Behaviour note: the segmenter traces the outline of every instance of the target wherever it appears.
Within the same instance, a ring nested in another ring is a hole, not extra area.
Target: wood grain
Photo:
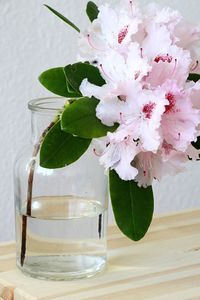
[[[109,262],[106,272],[91,279],[68,282],[55,282],[41,281],[24,276],[21,272],[16,269],[15,264],[14,243],[0,245],[0,299],[7,300],[90,300],[138,300],[142,299],[157,300],[183,300],[187,299],[200,300],[200,210],[197,210],[159,217],[154,219],[153,224],[149,233],[142,241],[135,243],[124,237],[119,231],[116,226],[111,226],[108,231],[108,254]],[[34,245],[34,236],[32,242]]]

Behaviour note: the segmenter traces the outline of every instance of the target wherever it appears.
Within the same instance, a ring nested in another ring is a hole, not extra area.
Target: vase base
[[[105,269],[106,265],[106,258],[101,256],[77,255],[71,255],[67,256],[46,256],[29,257],[25,259],[25,262],[23,268],[18,261],[17,263],[18,268],[26,275],[39,279],[47,280],[62,281],[74,280],[84,278],[88,278],[93,276],[101,272]]]

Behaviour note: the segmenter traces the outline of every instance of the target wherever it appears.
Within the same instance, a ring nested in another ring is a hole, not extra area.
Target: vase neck
[[[56,117],[56,113],[55,116],[51,114],[50,115],[46,114],[41,114],[37,112],[31,112],[31,143],[35,145],[36,144],[40,141],[41,137],[42,136],[44,132],[55,119]]]
[[[45,131],[50,125],[51,123],[56,121],[57,118],[61,113],[65,104],[66,104],[67,99],[63,98],[45,98],[41,99],[38,99],[30,101],[28,106],[31,111],[31,143],[36,144],[40,141],[41,137]]]

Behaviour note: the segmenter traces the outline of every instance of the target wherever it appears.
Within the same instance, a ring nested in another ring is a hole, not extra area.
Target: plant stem
[[[100,214],[99,217],[98,231],[99,235],[99,239],[101,239],[102,233],[102,214]]]
[[[49,130],[53,127],[56,122],[54,121],[45,129],[40,138],[38,143],[36,144],[35,144],[33,152],[31,161],[29,167],[28,185],[27,194],[27,202],[26,215],[22,215],[22,230],[21,249],[21,259],[20,263],[23,268],[26,253],[27,231],[27,226],[28,216],[31,216],[32,212],[32,201],[33,185],[35,168],[38,154],[42,143],[45,137]]]

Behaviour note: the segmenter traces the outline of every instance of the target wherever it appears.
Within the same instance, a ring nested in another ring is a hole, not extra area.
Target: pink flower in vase
[[[166,143],[172,144],[175,149],[184,152],[188,147],[191,142],[191,140],[195,140],[197,136],[197,127],[199,123],[199,111],[193,107],[192,100],[185,91],[180,89],[175,81],[167,81],[162,87],[165,91],[166,98],[169,102],[165,109],[162,119],[161,125],[161,129],[163,134],[163,138],[168,142]]]
[[[133,180],[136,176],[138,172],[138,170],[131,165],[131,163],[136,155],[139,151],[139,149],[137,141],[134,141],[127,131],[123,130],[119,131],[115,133],[109,133],[108,136],[108,142],[105,149],[100,158],[100,164],[104,165],[104,166],[106,170],[110,169],[113,170],[113,169],[117,172],[121,179],[126,180]]]
[[[178,152],[172,149],[170,151],[167,155],[165,146],[162,146],[160,150],[156,153],[148,152],[141,152],[137,155],[132,163],[133,166],[138,170],[138,174],[135,179],[139,186],[146,187],[152,185],[153,180],[160,181],[164,176],[169,175],[175,175],[185,170],[183,164],[188,161],[187,155],[181,152]],[[165,158],[163,159],[163,154]]]
[[[92,22],[86,33],[80,33],[79,48],[80,48],[79,59],[84,61],[86,58],[92,63],[97,61],[98,63],[98,58],[104,56],[107,51],[113,49],[122,54],[127,52],[127,48],[132,41],[132,37],[137,31],[139,25],[142,21],[140,12],[135,7],[131,0],[121,1],[121,3],[116,9],[112,8],[107,4],[103,5],[99,7],[99,11],[98,18]]]
[[[166,174],[174,174],[183,170],[182,165],[190,157],[198,157],[198,153],[193,148],[190,143],[196,140],[200,132],[200,106],[199,102],[200,90],[199,82],[195,83],[187,83],[190,72],[197,72],[199,67],[196,49],[200,36],[199,27],[190,25],[186,33],[187,23],[183,19],[180,13],[167,7],[162,9],[155,5],[149,5],[147,10],[144,14],[140,13],[136,3],[131,1],[124,1],[122,10],[118,12],[105,5],[100,8],[100,13],[91,28],[92,40],[97,42],[95,47],[86,48],[88,52],[96,61],[96,65],[105,81],[105,85],[101,87],[91,84],[87,79],[83,80],[80,89],[83,95],[89,97],[93,96],[100,100],[96,110],[96,116],[108,127],[118,122],[119,126],[116,132],[107,134],[108,142],[101,154],[100,161],[106,168],[115,169],[121,178],[125,180],[135,179],[139,185],[146,186],[151,185],[154,178],[159,180]],[[98,23],[98,30],[92,30]],[[127,17],[123,19],[124,12]],[[100,45],[104,48],[100,50]]]

